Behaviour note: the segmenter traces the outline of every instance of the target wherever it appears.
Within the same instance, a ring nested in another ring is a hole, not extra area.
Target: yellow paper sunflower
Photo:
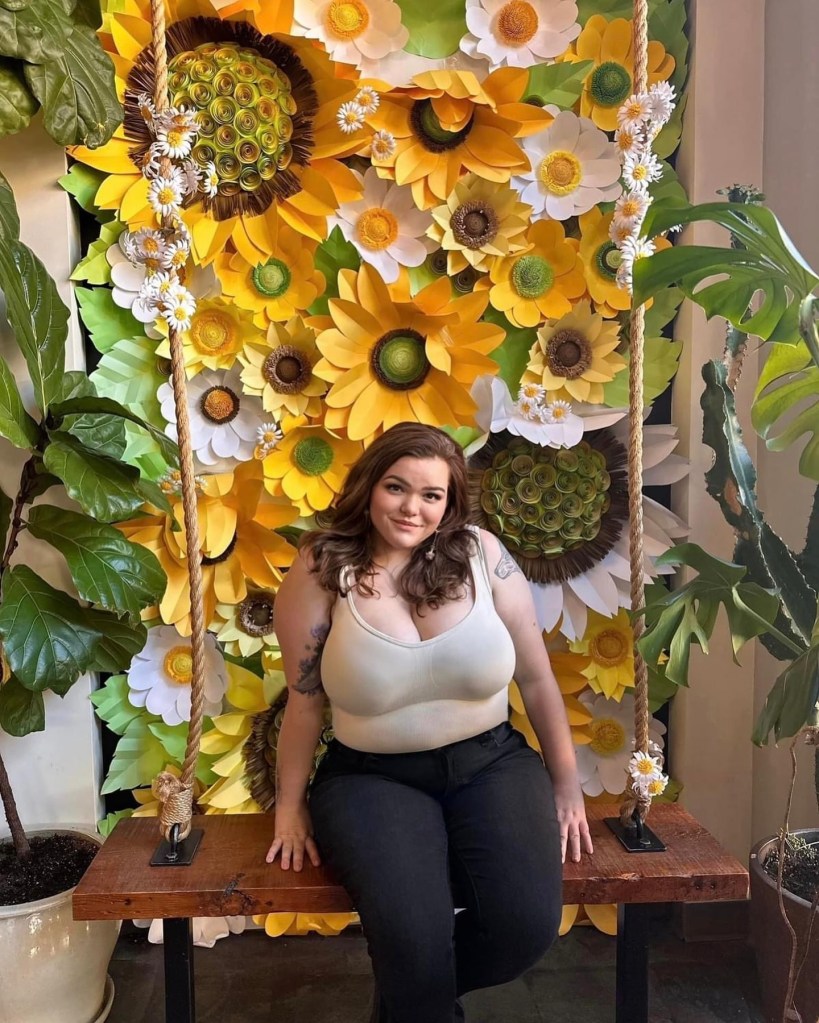
[[[411,186],[417,206],[424,210],[446,200],[461,177],[471,171],[484,179],[498,183],[508,182],[511,175],[529,167],[528,159],[515,139],[540,131],[551,123],[552,115],[540,108],[521,102],[528,84],[527,69],[505,68],[493,72],[481,83],[472,72],[439,70],[416,74],[410,87],[393,90],[383,95],[377,111],[367,118],[373,128],[388,131],[396,140],[395,151],[385,159],[373,161],[381,175]]]
[[[570,643],[570,649],[589,658],[589,664],[582,672],[594,692],[603,694],[608,698],[620,701],[626,689],[634,687],[634,664],[632,628],[626,611],[622,609],[613,617],[605,617],[590,609],[588,613],[588,625],[582,639]]]
[[[248,579],[258,586],[275,590],[283,578],[282,571],[293,563],[296,550],[274,531],[294,521],[298,511],[286,500],[275,500],[265,494],[260,462],[254,460],[240,464],[235,472],[205,477],[197,500],[200,534],[205,621],[212,622],[217,604],[237,604],[246,596]],[[157,610],[164,623],[174,625],[184,637],[191,634],[190,602],[183,511],[180,497],[171,496],[172,514],[150,508],[145,516],[116,524],[127,538],[154,552],[167,576],[167,587]],[[157,609],[147,609],[145,617],[153,617]]]
[[[374,269],[364,264],[358,273],[346,269],[339,272],[339,298],[329,300],[329,317],[316,317],[311,321],[320,331],[316,341],[324,357],[317,366],[316,373],[333,384],[326,397],[325,426],[332,431],[343,430],[351,439],[368,441],[382,431],[401,421],[415,421],[433,425],[472,425],[476,405],[469,392],[477,375],[497,373],[498,367],[488,355],[504,341],[505,331],[490,323],[478,322],[488,303],[488,295],[475,293],[453,299],[449,279],[443,276],[411,297],[403,277],[395,285],[387,286]]]
[[[315,245],[282,223],[276,238],[271,238],[269,244],[270,254],[265,262],[258,261],[256,249],[249,253],[251,261],[240,252],[222,252],[214,262],[215,272],[221,283],[223,298],[252,313],[255,325],[264,329],[272,322],[284,321],[307,309],[325,288],[325,276],[314,266]]]
[[[286,413],[316,417],[321,413],[321,397],[327,389],[327,383],[315,375],[314,368],[320,357],[314,330],[306,325],[300,316],[295,316],[285,324],[273,323],[268,329],[266,337],[247,345],[238,357],[243,366],[241,376],[244,392],[261,396],[264,409],[278,416]]]
[[[230,369],[243,347],[259,337],[260,331],[254,324],[250,314],[223,301],[215,299],[198,302],[189,327],[180,334],[183,346],[186,375],[190,378],[204,369]],[[170,359],[170,345],[167,337],[157,348],[157,354]]]
[[[303,419],[284,421],[285,437],[263,461],[265,484],[274,495],[285,494],[304,517],[327,509],[341,488],[351,465],[356,461],[363,449],[360,442],[339,437],[321,425],[305,423]]]
[[[606,317],[614,317],[620,312],[630,308],[631,297],[627,290],[617,285],[616,276],[621,260],[620,254],[609,235],[614,213],[603,214],[599,208],[595,207],[579,217],[581,235],[579,251],[583,265],[588,291],[597,311]]]
[[[273,23],[280,32],[283,18],[261,8],[279,8],[279,4],[262,4],[247,10],[244,20],[224,21],[208,16],[214,9],[203,0],[166,0],[170,101],[197,111],[199,134],[192,156],[202,167],[213,161],[219,177],[217,195],[191,198],[182,214],[192,234],[192,250],[196,263],[207,264],[231,241],[252,265],[267,262],[280,219],[297,231],[317,241],[327,236],[327,217],[342,202],[357,199],[361,187],[352,172],[339,161],[361,147],[361,136],[344,135],[335,121],[340,103],[355,97],[356,81],[336,77],[329,56],[306,40],[288,36],[286,41],[268,34]],[[141,166],[152,140],[137,106],[137,95],[154,91],[149,0],[119,0],[116,11],[108,16],[101,38],[115,65],[118,91],[125,107],[125,123],[108,144],[93,151],[82,145],[70,150],[75,159],[106,173],[94,199],[99,207],[115,211],[131,229],[153,221]]]
[[[588,687],[588,681],[582,672],[587,668],[589,661],[587,657],[568,651],[550,652],[550,662],[562,695],[574,743],[578,745],[588,744],[592,739],[588,726],[593,716],[577,698],[577,694]],[[524,734],[530,746],[540,752],[540,747],[537,737],[527,716],[522,697],[516,683],[512,683],[509,690],[510,718],[512,725]]]
[[[447,272],[453,276],[469,266],[478,271],[487,271],[494,260],[521,250],[524,245],[524,235],[529,222],[532,207],[518,201],[518,192],[510,186],[487,181],[471,173],[456,184],[446,203],[432,210],[433,223],[427,233],[447,254]]]
[[[260,652],[278,654],[279,648],[274,628],[273,610],[275,599],[275,591],[249,587],[246,595],[237,605],[217,604],[214,619],[209,627],[228,654],[246,658]]]
[[[598,313],[593,313],[589,302],[584,301],[577,304],[570,313],[555,321],[548,321],[538,332],[537,339],[529,354],[529,362],[521,380],[522,384],[539,384],[546,389],[548,401],[560,400],[577,401],[600,404],[604,397],[604,385],[626,367],[626,362],[615,350],[619,342],[620,323],[616,321],[606,320]]]
[[[617,113],[620,106],[633,92],[634,61],[633,46],[633,22],[619,17],[609,22],[603,15],[597,14],[590,17],[566,60],[592,60],[594,63],[586,78],[580,102],[580,115],[591,118],[600,129],[613,132],[617,127]],[[675,69],[675,60],[657,40],[651,40],[648,46],[648,86],[669,79]]]
[[[530,226],[524,238],[525,246],[524,252],[495,261],[489,272],[489,296],[492,306],[505,314],[512,323],[519,327],[534,327],[547,318],[558,318],[571,311],[573,302],[585,293],[585,279],[577,241],[566,238],[563,224],[557,221],[540,220]]]

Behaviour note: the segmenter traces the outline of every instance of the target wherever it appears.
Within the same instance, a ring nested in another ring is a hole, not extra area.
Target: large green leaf
[[[99,395],[113,399],[138,413],[142,418],[158,427],[164,424],[156,394],[160,385],[167,381],[167,376],[161,372],[157,366],[156,348],[158,342],[144,337],[123,339],[102,356],[91,378]]]
[[[121,339],[141,336],[144,332],[144,326],[140,324],[128,309],[122,309],[114,303],[111,290],[107,288],[88,288],[76,287],[75,294],[79,303],[81,318],[89,332],[93,344],[102,354],[108,351]]]
[[[766,744],[773,730],[775,740],[796,735],[813,717],[819,697],[819,642],[815,642],[806,651],[790,663],[780,675],[768,696],[764,707],[756,723],[752,740],[758,745]]]
[[[25,70],[26,78],[34,95],[44,108],[44,128],[59,145],[83,144],[93,149],[106,143],[122,120],[122,111],[115,88],[113,66],[110,58],[102,48],[95,32],[88,25],[75,24],[65,37],[62,57],[40,64],[27,64]]]
[[[326,280],[325,290],[313,303],[309,308],[309,312],[314,315],[328,315],[328,299],[338,297],[338,272],[342,269],[359,269],[361,261],[358,252],[352,244],[346,241],[339,227],[335,226],[327,238],[318,246],[314,259],[315,265],[323,274]]]
[[[37,424],[25,410],[14,376],[5,360],[0,357],[0,434],[16,446],[25,449],[36,446],[39,438],[39,428]]]
[[[38,103],[29,90],[22,75],[19,62],[0,57],[0,136],[14,134],[24,129],[38,109]]]
[[[88,613],[69,595],[52,587],[26,566],[18,565],[6,570],[3,582],[2,602],[0,606],[0,630],[6,658],[11,669],[25,687],[37,691],[53,688],[62,693],[93,663],[95,648],[102,636],[94,624],[90,624]]]
[[[14,9],[0,4],[0,38],[4,55],[35,63],[61,59],[64,52],[65,38],[72,28],[65,5],[58,0],[35,0],[22,6],[14,5]]]
[[[4,175],[0,172],[0,242],[8,242],[19,239],[20,224],[12,189]]]
[[[102,794],[149,785],[157,774],[164,769],[168,761],[167,753],[159,740],[152,734],[144,717],[138,717],[131,722],[117,745],[107,776],[101,790]]]
[[[819,592],[819,486],[814,491],[813,500],[806,530],[804,547],[798,557],[799,566],[812,588]]]
[[[0,245],[0,287],[6,299],[6,314],[26,362],[34,388],[35,399],[41,410],[45,411],[56,393],[63,374],[65,346],[67,335],[68,310],[60,298],[55,283],[37,257],[22,242],[12,242]]]
[[[64,416],[100,414],[115,417],[130,422],[149,433],[159,446],[164,456],[171,462],[178,459],[178,445],[160,429],[145,421],[139,416],[113,399],[102,397],[79,397],[52,404],[51,412],[55,419]]]
[[[123,735],[130,723],[135,719],[146,714],[145,709],[135,707],[129,702],[128,695],[129,689],[126,675],[122,674],[111,675],[102,687],[91,694],[90,698],[96,709],[98,715],[116,735]]]
[[[89,669],[107,673],[119,673],[129,666],[134,655],[144,648],[147,637],[147,629],[142,623],[132,623],[125,619],[119,619],[113,614],[97,608],[89,608],[86,613],[89,621],[101,634],[101,638],[95,647],[93,659]]]
[[[563,109],[571,109],[580,97],[585,79],[593,64],[592,60],[582,60],[575,62],[568,62],[537,65],[529,69],[529,80],[524,99],[528,102],[535,102],[543,106],[553,104]]]
[[[763,207],[738,203],[712,203],[693,206],[662,202],[650,207],[643,230],[650,238],[675,226],[704,221],[718,224],[734,234],[741,248],[724,248],[695,245],[677,245],[636,262],[634,301],[640,304],[670,285],[677,285],[704,309],[707,316],[719,315],[726,318],[736,327],[765,340],[796,343],[798,337],[799,303],[814,290],[819,279],[796,249],[772,213]],[[760,299],[756,311],[748,312],[755,299]]]
[[[776,344],[771,346],[764,366],[758,380],[751,412],[751,422],[770,450],[782,451],[808,433],[808,440],[801,453],[799,464],[800,474],[819,482],[819,368],[814,362],[804,341],[800,340],[796,345]]]
[[[431,58],[440,58],[449,56],[458,50],[460,41],[467,31],[465,18],[466,0],[437,0],[432,10],[426,3],[420,3],[416,0],[396,0],[402,11],[402,22],[409,32],[409,39],[404,48],[408,52]]]
[[[651,404],[666,390],[676,373],[683,342],[662,337],[646,337],[645,343],[644,386],[644,403]],[[604,403],[612,407],[628,407],[629,401],[628,368],[620,372],[608,383],[604,385]],[[628,364],[630,353],[626,352],[625,357]]]
[[[138,470],[83,448],[76,439],[66,433],[50,433],[50,441],[45,450],[43,461],[47,470],[62,480],[70,497],[79,503],[84,511],[99,521],[108,522],[120,521],[134,514],[144,502],[144,496],[139,486],[139,475]]]
[[[25,688],[13,675],[0,688],[0,728],[10,735],[21,737],[36,731],[44,731],[45,724],[44,701],[41,693]]]
[[[61,429],[75,437],[86,448],[118,460],[122,459],[127,446],[127,440],[124,421],[118,417],[106,415],[78,415],[65,417],[61,425]]]
[[[119,615],[127,615],[137,621],[142,609],[158,602],[164,592],[167,580],[158,560],[149,550],[128,540],[115,528],[95,521],[84,515],[48,505],[39,505],[32,509],[28,518],[28,529],[32,535],[49,543],[64,555],[79,595],[83,599]]]
[[[522,375],[528,363],[530,349],[537,339],[537,328],[517,328],[500,312],[489,305],[481,319],[501,327],[506,331],[506,337],[503,343],[490,353],[490,358],[500,366],[498,376],[506,383],[513,398],[517,396]]]
[[[58,179],[58,183],[72,196],[83,210],[94,215],[99,222],[106,222],[112,220],[115,216],[113,211],[99,209],[96,205],[95,198],[100,186],[107,176],[105,172],[92,168],[80,163],[74,163],[66,174]]]

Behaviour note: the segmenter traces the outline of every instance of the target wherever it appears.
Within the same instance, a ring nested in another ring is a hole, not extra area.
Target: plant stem
[[[3,760],[0,754],[0,793],[11,835],[16,855],[19,859],[24,860],[30,856],[31,851],[29,843],[20,820],[8,777]]]
[[[757,622],[764,625],[767,633],[789,648],[798,657],[805,653],[805,647],[801,647],[787,636],[774,627],[774,625],[751,609],[736,593],[735,600],[738,606],[747,614]]]
[[[783,882],[785,851],[789,829],[791,811],[797,773],[797,760],[795,747],[799,736],[799,732],[792,739],[789,749],[792,764],[791,777],[784,819],[778,843],[777,884],[777,894],[780,913],[791,939],[791,948],[785,998],[783,1008],[782,1023],[795,1019],[801,1019],[793,1004],[797,978],[796,963],[798,948],[798,938],[785,909],[783,893]]]
[[[800,305],[799,320],[799,332],[806,345],[816,367],[819,368],[819,339],[817,335],[817,320],[819,316],[819,299],[811,295],[804,299]]]
[[[5,551],[0,562],[0,584],[19,541],[19,534],[25,524],[22,518],[22,509],[27,502],[35,481],[36,472],[34,464],[34,457],[27,461],[22,469],[19,490],[14,503],[10,531]]]

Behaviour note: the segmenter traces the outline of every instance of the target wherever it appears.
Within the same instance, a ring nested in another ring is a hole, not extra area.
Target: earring
[[[431,561],[435,558],[436,552],[436,542],[438,534],[438,530],[436,529],[433,535],[433,540],[431,545],[429,549],[425,552],[424,556],[427,561]]]

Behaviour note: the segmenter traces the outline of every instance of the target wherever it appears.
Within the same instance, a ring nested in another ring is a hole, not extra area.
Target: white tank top
[[[515,668],[515,649],[510,635],[495,609],[482,544],[476,534],[477,549],[470,559],[474,605],[459,623],[439,635],[426,640],[403,641],[384,634],[366,622],[356,609],[352,588],[337,597],[321,664],[321,679],[331,705],[334,732],[339,741],[355,749],[376,753],[400,753],[432,749],[476,735],[495,726],[508,718],[507,689]]]

